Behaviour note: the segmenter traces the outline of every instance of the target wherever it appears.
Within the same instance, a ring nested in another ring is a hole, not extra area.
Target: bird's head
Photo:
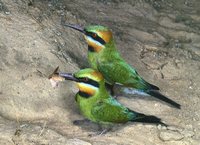
[[[98,25],[93,25],[85,27],[80,27],[82,26],[67,24],[63,24],[63,25],[74,29],[78,31],[83,33],[87,42],[88,46],[88,50],[91,52],[99,52],[103,49],[107,47],[105,46],[110,43],[113,39],[112,32],[106,27]]]
[[[84,97],[89,97],[95,95],[95,94],[105,82],[104,83],[104,79],[101,73],[90,68],[86,68],[88,69],[83,69],[73,74],[67,73],[59,73],[59,76],[61,76],[65,78],[67,80],[71,80],[77,82],[79,90],[79,94],[80,92],[83,96]]]

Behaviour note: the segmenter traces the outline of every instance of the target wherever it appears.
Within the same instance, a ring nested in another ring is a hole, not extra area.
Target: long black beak
[[[77,25],[67,24],[61,21],[61,24],[64,26],[69,27],[78,31],[85,34],[84,28],[79,25]]]
[[[69,80],[77,82],[79,81],[77,78],[76,79],[72,73],[61,73],[63,72],[59,73],[59,76],[63,77],[67,80]]]

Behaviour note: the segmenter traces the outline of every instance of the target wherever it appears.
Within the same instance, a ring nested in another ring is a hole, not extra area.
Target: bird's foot
[[[107,83],[105,85],[108,91],[110,92],[111,96],[114,96],[115,94],[114,89],[114,85],[115,84],[111,85]]]
[[[98,135],[100,136],[104,134],[105,134],[111,130],[111,128],[109,128],[102,130]]]

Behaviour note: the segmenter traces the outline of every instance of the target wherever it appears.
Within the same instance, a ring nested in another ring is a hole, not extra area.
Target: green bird
[[[161,119],[155,116],[150,116],[134,111],[131,110],[125,107],[112,97],[109,94],[105,86],[105,80],[100,72],[90,68],[83,69],[73,74],[69,73],[57,73],[58,67],[54,72],[49,78],[51,82],[55,82],[67,80],[75,81],[78,85],[79,91],[76,95],[75,99],[77,104],[80,109],[82,115],[86,118],[92,121],[100,124],[109,125],[117,123],[125,123],[129,121],[134,122],[150,123],[155,124],[161,124],[165,125],[165,124],[161,122]]]
[[[115,83],[122,85],[126,87],[134,88],[169,104],[173,107],[180,109],[181,105],[161,94],[158,87],[154,85],[149,83],[142,78],[133,67],[132,67],[122,58],[117,50],[113,37],[111,30],[110,30],[106,27],[98,25],[94,25],[88,26],[84,28],[77,25],[65,24],[62,22],[63,25],[74,29],[84,34],[86,40],[88,45],[88,58],[91,68],[92,68],[101,72],[106,80],[106,83],[108,83],[111,89],[111,93],[113,94],[113,87]]]

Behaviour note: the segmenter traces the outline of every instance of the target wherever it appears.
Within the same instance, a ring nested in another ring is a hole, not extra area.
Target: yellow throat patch
[[[78,87],[81,92],[84,92],[92,96],[93,96],[98,88],[95,87],[91,85],[84,83],[77,83]]]

